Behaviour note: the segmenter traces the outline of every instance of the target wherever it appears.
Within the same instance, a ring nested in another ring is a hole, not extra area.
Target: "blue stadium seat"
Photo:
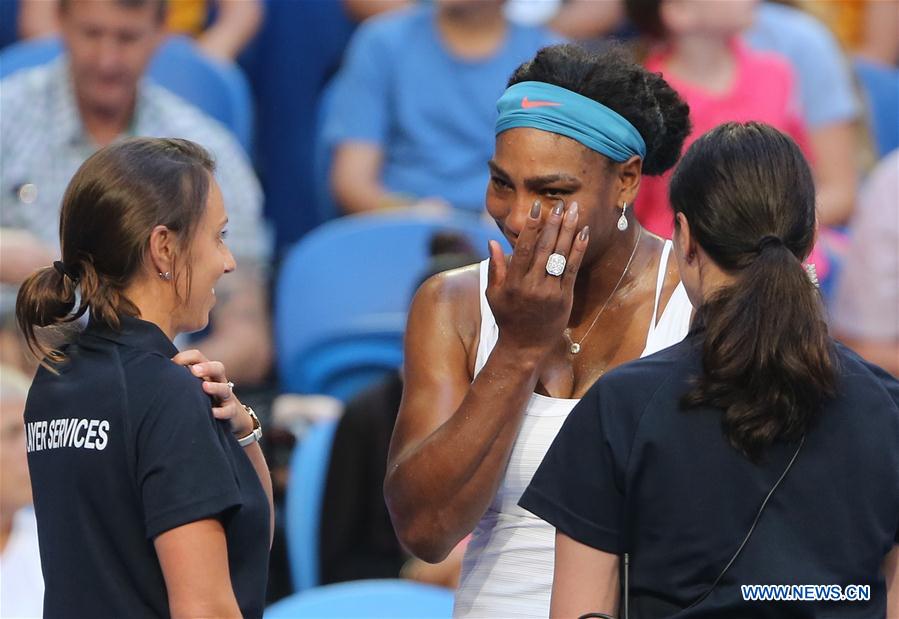
[[[856,75],[861,85],[869,111],[870,128],[877,147],[878,155],[882,157],[899,147],[899,69],[893,67],[857,58],[853,62]]]
[[[303,356],[303,363],[297,370],[302,373],[297,378],[303,385],[307,385],[310,393],[322,393],[346,401],[402,364],[403,354],[402,348],[405,314],[362,317],[347,326],[345,335],[324,338],[314,346],[307,349]]]
[[[429,241],[435,232],[446,230],[458,231],[471,239],[473,246],[485,256],[488,238],[501,239],[500,231],[492,224],[464,213],[422,213],[412,209],[344,217],[324,224],[304,237],[286,255],[277,282],[274,319],[281,386],[284,391],[299,393],[325,393],[345,400],[366,384],[398,366],[402,358],[402,340],[407,309],[416,285],[423,275],[429,261]]]
[[[326,420],[310,426],[293,452],[290,463],[285,505],[285,529],[292,584],[296,592],[304,591],[319,584],[319,568],[318,547],[320,515],[332,444],[338,420]]]
[[[45,64],[58,56],[62,51],[62,44],[57,36],[21,41],[12,44],[4,48],[0,54],[0,80],[20,70]]]
[[[187,37],[171,36],[161,45],[148,68],[150,78],[194,105],[229,128],[249,153],[252,145],[253,119],[253,108],[249,86],[242,72],[236,65],[224,63],[205,57]],[[4,49],[0,55],[0,79],[20,70],[44,64],[57,57],[62,51],[62,45],[57,36],[41,39],[18,42]]]
[[[191,39],[181,36],[172,36],[167,39],[155,56],[149,68],[149,76],[158,83],[192,103],[212,117],[218,120],[232,131],[248,154],[252,151],[253,127],[253,104],[249,84],[241,69],[235,64],[208,58],[198,50]]]
[[[265,619],[448,619],[452,616],[453,604],[453,594],[449,589],[400,580],[363,580],[324,586],[293,595],[269,607],[264,614]]]

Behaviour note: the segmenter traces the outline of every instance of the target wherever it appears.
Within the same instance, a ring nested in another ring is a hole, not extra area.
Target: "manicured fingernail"
[[[579,237],[581,241],[585,241],[588,239],[589,235],[589,226],[584,226],[579,236]]]
[[[196,374],[202,374],[202,366],[198,364],[195,364],[191,366],[191,371]]]
[[[535,200],[532,206],[530,213],[530,217],[533,219],[539,219],[540,212],[541,208],[541,204],[539,200]]]
[[[568,208],[567,217],[572,221],[576,219],[578,212],[578,206],[577,202],[573,202]]]
[[[557,216],[561,216],[564,211],[564,202],[560,200],[555,205],[553,209],[553,214]]]

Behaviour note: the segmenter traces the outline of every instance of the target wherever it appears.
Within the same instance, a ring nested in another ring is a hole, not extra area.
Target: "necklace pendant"
[[[628,221],[623,212],[617,222],[617,227],[619,231],[623,231],[627,230],[628,226]]]
[[[579,353],[581,349],[581,345],[580,344],[576,342],[572,342],[570,346],[570,352],[573,354],[577,354]]]

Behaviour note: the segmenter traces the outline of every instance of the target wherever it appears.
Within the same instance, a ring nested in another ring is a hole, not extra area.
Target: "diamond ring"
[[[546,265],[546,271],[549,275],[557,277],[562,275],[564,272],[566,264],[566,258],[562,255],[558,253],[553,253],[548,258]]]

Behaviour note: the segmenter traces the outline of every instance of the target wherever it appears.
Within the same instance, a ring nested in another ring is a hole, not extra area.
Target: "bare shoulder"
[[[479,264],[475,264],[442,272],[430,277],[421,285],[416,294],[413,304],[413,312],[425,312],[429,314],[438,313],[443,319],[450,318],[464,322],[474,319],[476,323],[479,318],[479,287],[480,283]]]
[[[463,306],[478,302],[479,288],[479,269],[480,265],[477,263],[466,266],[442,272],[430,277],[421,285],[416,294],[416,302],[420,300],[432,303],[449,303],[454,305]]]
[[[480,284],[479,263],[436,274],[425,281],[416,293],[410,313],[410,331],[424,329],[431,332],[438,330],[443,334],[455,334],[469,352],[476,348],[480,322]]]

